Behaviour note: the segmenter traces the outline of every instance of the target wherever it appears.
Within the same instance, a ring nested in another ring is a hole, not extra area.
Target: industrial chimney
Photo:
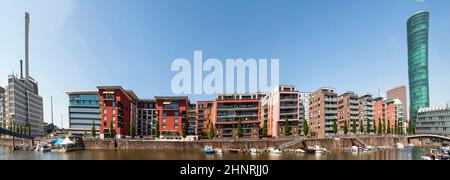
[[[23,79],[23,62],[21,58],[20,63],[20,79]]]
[[[28,12],[26,12],[25,15],[25,78],[28,82],[29,78],[29,45],[29,30],[30,16]]]

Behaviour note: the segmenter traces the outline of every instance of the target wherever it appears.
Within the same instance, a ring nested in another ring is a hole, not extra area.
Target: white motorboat
[[[211,147],[213,146],[207,145],[205,146],[203,151],[207,154],[212,154],[216,151]]]
[[[397,149],[404,149],[404,145],[401,143],[397,143],[396,145]]]
[[[352,146],[351,149],[352,152],[357,152],[358,151],[358,147],[356,146]]]
[[[272,147],[270,147],[269,150],[270,153],[277,154],[282,154],[282,150],[278,148]]]
[[[295,152],[298,153],[305,153],[305,151],[301,149],[296,149]]]
[[[314,147],[315,153],[322,153],[322,148],[318,145],[317,145]]]
[[[221,154],[223,153],[223,150],[220,148],[216,148],[215,151],[216,153]]]
[[[259,150],[255,148],[251,148],[250,151],[251,153],[255,154],[261,152]]]

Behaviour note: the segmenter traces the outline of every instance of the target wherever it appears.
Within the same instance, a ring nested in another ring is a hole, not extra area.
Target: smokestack
[[[23,79],[23,62],[24,61],[20,60],[20,78]]]
[[[29,78],[29,30],[30,16],[28,12],[26,12],[25,15],[25,78],[28,82]]]

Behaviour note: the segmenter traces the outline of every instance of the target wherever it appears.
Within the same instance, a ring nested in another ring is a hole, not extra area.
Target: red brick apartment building
[[[156,101],[157,109],[159,117],[158,116],[159,123],[160,135],[164,138],[172,138],[170,137],[179,138],[182,134],[182,123],[187,121],[187,114],[189,103],[188,97],[184,96],[155,96]]]

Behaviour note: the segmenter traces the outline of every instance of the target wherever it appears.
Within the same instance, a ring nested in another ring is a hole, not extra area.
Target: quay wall
[[[86,149],[151,149],[156,150],[163,149],[186,150],[196,150],[203,149],[205,145],[211,145],[214,147],[220,146],[224,149],[249,149],[253,148],[262,149],[266,149],[272,146],[279,145],[292,141],[292,140],[269,139],[267,140],[225,140],[220,142],[211,140],[205,140],[189,142],[187,141],[181,142],[183,141],[150,141],[128,140],[111,140],[92,139],[83,141]],[[351,138],[342,138],[338,139],[307,139],[307,145],[310,146],[320,145],[322,147],[332,150],[337,150],[351,147],[353,143]],[[391,137],[369,137],[365,138],[358,138],[367,145],[376,146],[383,146],[394,145],[398,143],[408,144],[406,137],[401,137],[397,138]],[[298,144],[288,148],[289,149],[295,149],[302,148],[303,144]]]
[[[266,149],[272,146],[279,145],[292,141],[287,139],[264,139],[254,140],[250,139],[240,140],[224,140],[220,142],[216,140],[186,141],[175,141],[133,140],[120,139],[114,140],[90,139],[84,139],[83,141],[85,149],[135,149],[142,150],[146,149],[153,150],[165,149],[184,150],[196,150],[203,149],[205,145],[211,145],[214,147],[220,146],[224,149],[249,149],[253,148],[262,149]],[[320,145],[322,147],[332,150],[337,150],[351,147],[353,144],[352,138],[341,138],[337,139],[331,138],[326,139],[308,139],[306,142],[308,146]],[[405,145],[409,144],[406,137],[362,137],[358,139],[364,142],[365,144],[373,146],[392,146],[399,142]],[[9,138],[0,138],[0,145],[7,146],[13,146],[13,139]],[[14,145],[25,144],[33,144],[32,140],[22,139],[14,139]],[[296,149],[301,148],[304,146],[300,143],[286,149]],[[410,142],[418,146],[424,145],[419,141],[415,140]]]

